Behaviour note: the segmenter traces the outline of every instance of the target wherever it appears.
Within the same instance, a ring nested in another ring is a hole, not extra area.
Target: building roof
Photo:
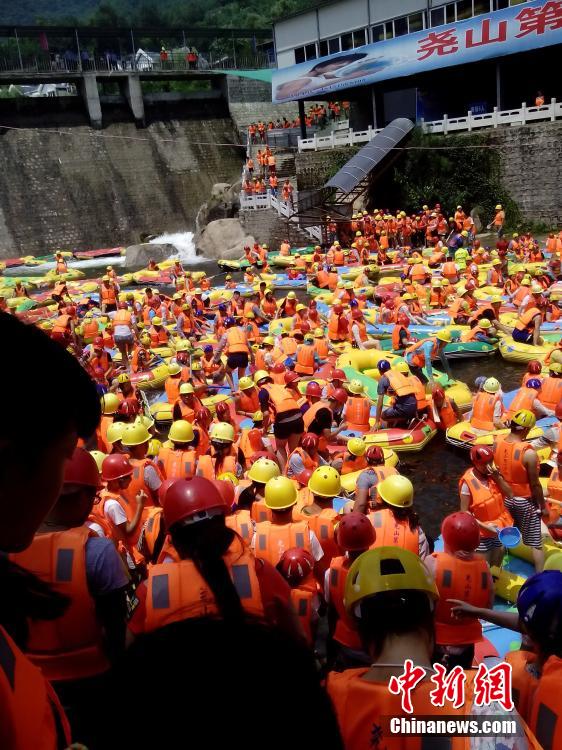
[[[341,0],[326,0],[323,2],[318,2],[311,4],[309,8],[304,8],[298,11],[294,11],[293,13],[287,14],[281,17],[273,19],[273,23],[274,25],[286,20],[317,10],[317,9],[336,4],[341,2]]]

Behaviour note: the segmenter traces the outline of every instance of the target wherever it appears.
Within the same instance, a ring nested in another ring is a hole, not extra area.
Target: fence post
[[[551,121],[555,121],[556,117],[556,100],[553,96],[553,98],[551,98],[550,107],[550,119]]]
[[[472,112],[470,109],[467,114],[467,119],[468,131],[471,132],[472,132]]]
[[[352,145],[354,144],[354,132],[351,127],[350,129],[349,127],[349,144]]]
[[[367,131],[368,138],[368,142],[370,142],[374,136],[372,130],[373,130],[371,125],[369,125]]]
[[[419,120],[421,131],[424,135],[427,131],[426,130],[426,124],[424,119],[423,117]]]
[[[446,114],[444,114],[443,119],[443,132],[444,134],[448,134],[448,115]]]
[[[317,135],[316,131],[313,136],[314,144],[314,149],[315,151],[318,150]]]
[[[493,127],[496,128],[498,127],[498,110],[497,106],[493,106],[493,117],[492,121],[493,123]]]
[[[526,123],[526,116],[527,112],[526,103],[524,102],[522,102],[521,112],[522,118],[522,124],[525,125]]]
[[[335,146],[335,141],[334,130],[332,130],[331,133],[331,148],[333,149]]]

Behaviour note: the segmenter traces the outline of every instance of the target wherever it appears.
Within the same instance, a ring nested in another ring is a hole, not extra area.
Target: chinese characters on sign
[[[505,710],[510,711],[514,708],[511,689],[512,679],[511,664],[501,663],[489,669],[483,664],[479,664],[471,689],[471,703],[478,707],[487,706],[497,701]],[[456,666],[448,673],[444,666],[436,663],[433,667],[433,673],[430,679],[435,686],[429,694],[432,705],[436,707],[443,707],[447,704],[455,710],[464,706],[467,696],[466,685],[467,679],[466,674],[460,666]],[[427,669],[415,665],[408,658],[404,664],[404,670],[401,675],[391,677],[388,684],[389,693],[401,696],[401,706],[404,713],[410,714],[414,712],[412,694],[415,688],[427,675]]]

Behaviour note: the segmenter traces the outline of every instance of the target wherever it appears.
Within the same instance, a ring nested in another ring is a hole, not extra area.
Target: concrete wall
[[[238,137],[229,118],[195,119],[162,119],[139,131],[130,119],[108,125],[103,131],[95,132],[88,126],[77,124],[69,128],[65,119],[54,124],[70,131],[68,135],[60,135],[51,127],[24,126],[24,129],[2,131],[0,142],[0,257],[47,253],[59,248],[70,249],[99,247],[138,242],[141,232],[194,230],[195,215],[216,182],[234,182],[239,179],[244,150],[234,146],[218,147],[215,143],[238,143]]]
[[[515,127],[506,127],[495,130],[482,131],[476,136],[481,142],[498,148],[500,158],[502,183],[520,209],[523,220],[531,222],[543,222],[551,226],[562,226],[562,122],[556,122]],[[295,158],[298,190],[310,190],[321,186],[359,149],[351,147],[298,154]],[[474,133],[467,137],[474,138]]]
[[[245,233],[254,237],[260,243],[268,243],[271,249],[278,249],[282,241],[287,237],[292,245],[303,246],[314,244],[308,234],[298,229],[294,222],[289,222],[286,218],[281,216],[273,209],[256,211],[240,211],[239,218]]]
[[[248,125],[261,119],[267,123],[268,121],[286,118],[292,120],[298,115],[298,103],[289,103],[278,105],[272,104],[271,83],[240,77],[227,76],[225,94],[228,99],[228,103],[231,116],[241,136],[245,141]]]

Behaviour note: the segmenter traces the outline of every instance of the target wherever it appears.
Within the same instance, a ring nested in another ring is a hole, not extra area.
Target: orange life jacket
[[[517,711],[526,722],[529,723],[533,696],[538,684],[537,670],[536,663],[537,655],[533,652],[521,650],[509,651],[505,656],[505,661],[511,665],[512,669],[512,697]]]
[[[114,327],[118,325],[131,326],[132,314],[129,310],[119,309],[115,314],[112,321]]]
[[[227,341],[227,351],[229,354],[238,353],[249,353],[249,350],[246,333],[239,327],[235,326],[228,329],[225,334]]]
[[[534,319],[537,315],[541,315],[540,311],[537,307],[533,307],[523,313],[517,320],[515,324],[515,329],[522,331],[526,330],[531,333],[534,329]]]
[[[435,608],[435,631],[437,644],[450,645],[473,644],[482,639],[482,627],[477,617],[455,618],[447,599],[459,599],[477,607],[489,607],[490,601],[491,579],[487,562],[483,559],[464,560],[447,553],[432,553],[436,561],[435,580],[440,596]]]
[[[305,428],[305,431],[309,431],[310,426],[315,419],[319,411],[324,409],[330,411],[330,415],[332,413],[329,407],[327,402],[320,400],[309,407],[303,416],[303,420]]]
[[[371,407],[371,403],[368,398],[361,396],[350,396],[347,401],[345,407],[344,418],[347,424],[347,429],[352,431],[363,432],[368,432],[370,428],[369,420]]]
[[[225,524],[239,535],[247,545],[250,545],[253,537],[254,527],[249,510],[244,509],[240,509],[225,517]]]
[[[345,452],[342,457],[342,464],[340,474],[343,475],[366,469],[368,465],[364,456],[356,456],[347,452]]]
[[[368,515],[376,531],[376,539],[373,547],[391,546],[400,547],[408,550],[417,555],[419,554],[419,527],[412,531],[407,520],[403,521],[397,520],[390,509],[384,508]]]
[[[562,659],[556,656],[550,656],[543,667],[542,674],[532,700],[529,721],[529,726],[543,750],[558,750],[562,745],[562,694],[560,687],[562,676]]]
[[[334,534],[335,528],[340,517],[336,511],[330,508],[322,509],[320,513],[316,514],[311,514],[304,512],[306,508],[299,514],[301,519],[306,521],[310,530],[314,532],[322,547],[326,564],[329,565],[330,560],[337,554],[339,549],[335,541]]]
[[[429,404],[429,400],[425,390],[425,386],[417,376],[413,375],[409,375],[406,379],[414,391],[418,411],[425,409]]]
[[[70,746],[71,740],[70,728],[64,712],[52,687],[42,673],[19,649],[4,629],[0,625],[0,698],[2,706],[2,717],[9,717],[9,722],[3,720],[3,735],[8,741],[10,750],[56,750],[57,748]]]
[[[319,359],[324,360],[329,356],[330,352],[329,348],[328,343],[325,338],[315,338],[315,342],[314,346],[316,354],[318,355]]]
[[[291,588],[291,601],[294,609],[297,615],[309,646],[313,646],[312,618],[313,614],[313,605],[315,594],[313,591],[302,588]]]
[[[330,316],[328,323],[328,338],[332,341],[338,342],[347,339],[347,333],[344,332],[344,328],[341,324],[340,321],[343,317],[332,313]]]
[[[461,341],[466,342],[476,341],[479,334],[487,335],[487,330],[480,327],[481,326],[476,325],[468,331],[461,333]]]
[[[458,418],[456,413],[449,398],[446,396],[441,407],[437,409],[439,420],[437,424],[438,429],[442,430],[446,430],[450,427],[458,423]]]
[[[473,408],[470,423],[475,429],[488,430],[490,431],[495,429],[494,424],[494,412],[497,402],[502,400],[498,394],[492,394],[481,391],[476,394],[473,404]]]
[[[311,375],[314,373],[315,367],[315,361],[314,357],[315,351],[313,346],[304,344],[297,347],[296,357],[295,372],[300,374]]]
[[[498,436],[496,439],[496,445],[494,453],[494,460],[505,479],[511,487],[515,496],[530,498],[532,494],[528,478],[527,470],[523,463],[524,454],[532,447],[528,443],[521,441],[507,441],[507,436]]]
[[[524,409],[533,412],[533,405],[538,395],[538,391],[524,386],[517,391],[507,411],[506,415],[507,419],[511,420],[514,414],[519,410]]]
[[[548,376],[542,380],[541,388],[537,396],[538,400],[547,408],[554,410],[562,397],[562,377],[555,378],[550,376]]]
[[[285,524],[275,524],[267,520],[256,524],[255,531],[255,546],[254,550],[256,557],[269,561],[275,567],[285,551],[294,547],[298,547],[310,552],[310,537],[308,524],[302,520]]]
[[[240,395],[238,398],[238,405],[241,412],[255,413],[256,411],[260,410],[259,393],[258,389],[255,386],[254,388],[240,391]]]
[[[174,403],[174,411],[177,405],[179,409],[181,414],[181,418],[192,423],[194,419],[195,413],[194,409],[190,406],[186,404],[182,401],[180,396]]]
[[[398,371],[388,370],[385,374],[389,381],[390,387],[396,396],[403,397],[409,395],[413,395],[416,393],[416,389],[408,377]],[[424,390],[424,398],[425,396],[425,388]]]
[[[157,347],[166,345],[168,341],[169,337],[168,331],[162,325],[158,329],[153,326],[151,326],[148,331],[150,338],[152,347]]]
[[[169,447],[162,447],[158,454],[158,460],[162,467],[165,475],[167,479],[190,478],[194,476],[197,463],[197,453],[195,449],[182,450]]]
[[[329,273],[323,270],[317,272],[316,278],[317,284],[319,288],[327,288],[329,284]]]
[[[216,458],[209,455],[200,455],[197,464],[196,476],[202,476],[207,479],[213,480],[217,478],[216,469]],[[237,469],[235,456],[231,455],[227,455],[223,461],[219,473],[220,474],[228,472],[236,474]]]
[[[319,460],[313,460],[305,450],[299,447],[298,447],[289,454],[283,475],[287,476],[290,463],[292,456],[296,454],[300,457],[303,463],[305,470],[314,471],[319,465]]]
[[[25,551],[9,556],[12,560],[52,586],[56,591],[69,597],[70,606],[61,617],[53,620],[30,620],[27,653],[32,662],[41,669],[46,678],[53,681],[66,680],[78,680],[100,674],[108,670],[110,666],[103,649],[102,629],[97,619],[94,599],[89,591],[86,573],[86,545],[88,538],[95,535],[88,527],[82,526],[68,530],[36,535],[32,543]]]
[[[99,324],[97,320],[94,319],[90,320],[85,320],[82,326],[82,334],[84,338],[87,342],[91,341],[99,335]]]
[[[268,392],[270,401],[270,408],[272,407],[276,417],[286,412],[298,409],[299,408],[297,402],[289,390],[285,386],[274,384],[264,384],[262,387]]]
[[[432,360],[437,358],[438,350],[438,345],[436,337],[428,337],[417,342],[405,350],[405,354],[407,357],[407,361],[413,365],[413,366],[422,367],[426,365],[425,355],[422,349],[426,342],[431,341],[433,346],[431,354],[431,358]]]
[[[343,556],[338,556],[333,558],[330,564],[329,577],[329,590],[330,602],[337,614],[337,620],[333,636],[334,640],[351,649],[360,651],[362,648],[361,640],[354,620],[347,612],[343,604],[345,589],[345,584],[349,568],[351,564],[350,558]]]
[[[66,334],[70,332],[70,327],[71,315],[63,314],[56,318],[53,323],[52,332],[57,333]]]
[[[452,283],[456,283],[458,279],[458,271],[454,262],[449,261],[444,263],[442,267],[442,276],[448,280]]]
[[[150,568],[147,581],[145,632],[149,632],[174,622],[208,616],[218,616],[219,612],[213,593],[191,560],[182,560],[178,562],[161,563]],[[231,545],[223,557],[241,601],[242,606],[247,613],[260,618],[264,617],[264,609],[255,568],[256,561],[251,552],[239,538],[235,537]]]
[[[280,347],[285,357],[292,357],[295,355],[298,345],[296,340],[291,336],[287,336],[282,338],[280,343]]]
[[[130,458],[130,462],[133,467],[133,474],[130,483],[127,488],[123,490],[123,495],[133,509],[134,508],[136,495],[141,491],[145,492],[147,496],[145,507],[154,505],[152,499],[152,492],[145,483],[144,476],[144,469],[150,466],[155,469],[159,478],[163,481],[165,477],[156,463],[146,458],[140,459],[136,459]],[[135,541],[137,541],[138,535]]]
[[[116,289],[112,284],[108,286],[102,283],[100,291],[101,302],[106,304],[116,304],[117,298]]]

